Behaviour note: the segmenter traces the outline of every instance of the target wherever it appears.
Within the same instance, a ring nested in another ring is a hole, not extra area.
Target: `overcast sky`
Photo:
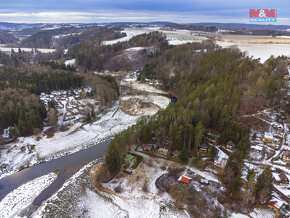
[[[277,9],[278,13],[278,20],[277,24],[290,24],[290,4],[289,0],[115,0],[24,0],[0,0],[0,22],[51,22],[49,23],[78,22],[84,23],[93,22],[110,22],[133,21],[139,22],[158,21],[167,21],[183,23],[206,22],[229,22],[248,23],[249,9]]]

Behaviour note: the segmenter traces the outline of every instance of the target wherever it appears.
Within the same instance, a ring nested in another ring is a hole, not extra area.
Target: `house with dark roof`
[[[280,185],[287,185],[289,184],[289,180],[287,176],[284,172],[280,172],[282,173],[277,174],[279,173],[273,173],[274,180],[275,184]]]
[[[286,151],[284,151],[282,155],[282,160],[285,162],[290,162],[290,151],[288,150]]]

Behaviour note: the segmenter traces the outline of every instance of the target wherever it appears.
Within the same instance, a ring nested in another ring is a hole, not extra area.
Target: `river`
[[[72,168],[76,168],[83,164],[90,162],[96,159],[100,158],[105,154],[108,149],[109,144],[111,140],[109,140],[95,145],[84,150],[79,151],[75,153],[52,160],[30,167],[6,177],[2,178],[0,181],[0,201],[9,193],[23,184],[37,178],[57,170],[62,170]],[[65,181],[71,174],[66,174],[60,173],[58,178],[38,196],[38,199],[35,203],[39,205],[59,189]]]

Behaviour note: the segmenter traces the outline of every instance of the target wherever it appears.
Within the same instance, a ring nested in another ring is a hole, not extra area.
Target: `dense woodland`
[[[13,131],[11,131],[12,136],[22,136],[34,134],[40,132],[43,127],[43,120],[46,116],[46,109],[42,103],[39,99],[37,95],[29,93],[27,90],[21,89],[11,89],[9,88],[4,90],[0,91],[0,128],[1,130],[10,126],[15,127]]]
[[[62,49],[69,48],[74,45],[87,40],[97,38],[101,40],[110,40],[118,38],[125,36],[125,34],[118,32],[119,28],[117,27],[111,28],[96,26],[89,28],[84,28],[64,27],[57,29],[47,30],[43,30],[36,33],[30,36],[26,39],[21,42],[21,46],[35,48],[55,48]]]
[[[42,129],[43,124],[43,120],[46,116],[46,111],[37,96],[38,95],[43,92],[49,93],[54,90],[66,90],[88,86],[93,88],[92,96],[103,106],[109,106],[119,97],[119,90],[115,80],[113,77],[105,76],[99,76],[89,73],[77,73],[71,70],[53,70],[53,68],[63,67],[61,65],[53,64],[45,65],[45,67],[38,65],[28,68],[21,69],[4,67],[0,68],[0,90],[2,90],[2,94],[0,99],[0,103],[2,106],[0,112],[1,122],[0,131],[10,126],[15,126],[16,128],[15,136],[23,136],[33,134],[35,129]],[[22,123],[27,127],[22,129]],[[37,126],[34,122],[38,121]],[[34,70],[32,72],[28,70]]]
[[[217,27],[213,25],[206,25],[190,24],[179,24],[173,23],[171,24],[167,24],[164,26],[174,29],[183,29],[193,31],[199,31],[210,32],[214,32],[218,31]]]
[[[0,32],[0,44],[6,44],[15,43],[17,40],[16,39],[12,34],[4,32]]]
[[[261,104],[268,104],[278,102],[281,98],[284,84],[283,77],[286,72],[285,57],[271,58],[263,65],[258,62],[247,57],[236,48],[223,49],[217,48],[209,42],[201,44],[192,44],[177,46],[167,51],[147,64],[141,73],[140,78],[160,79],[164,84],[164,88],[175,93],[178,99],[177,104],[172,104],[164,110],[159,111],[155,116],[143,118],[134,126],[116,136],[111,143],[106,159],[108,167],[111,172],[117,172],[120,168],[121,155],[127,150],[131,143],[155,143],[159,146],[168,148],[170,152],[177,150],[181,151],[180,161],[186,162],[191,154],[196,154],[203,141],[206,131],[209,127],[222,133],[218,143],[223,144],[231,139],[237,145],[227,164],[223,181],[226,185],[228,194],[233,195],[239,192],[242,185],[241,176],[242,160],[245,156],[250,146],[249,139],[249,128],[235,122],[236,117],[243,112],[239,111],[255,98],[260,96],[263,100]],[[255,190],[253,197],[258,199],[267,188],[263,179]],[[202,51],[199,49],[208,49]]]
[[[79,66],[86,68],[90,70],[112,70],[116,71],[125,70],[130,70],[132,63],[123,53],[124,50],[131,47],[152,47],[152,50],[144,53],[139,57],[137,61],[144,63],[144,59],[149,60],[149,58],[155,57],[164,52],[169,46],[165,36],[158,32],[151,32],[151,33],[135,36],[127,42],[121,42],[111,45],[102,45],[102,40],[98,38],[92,40],[88,40],[75,46],[70,49],[68,53],[71,57],[75,58]]]
[[[53,90],[59,90],[59,89],[63,90],[80,87],[82,83],[82,77],[76,74],[77,73],[67,72],[63,71],[63,72],[52,71],[47,73],[43,73],[43,74],[35,72],[30,73],[25,71],[21,71],[17,69],[13,68],[0,68],[0,89],[3,90],[9,88],[17,89],[18,88],[26,89],[32,93],[39,94],[42,92],[49,92]]]

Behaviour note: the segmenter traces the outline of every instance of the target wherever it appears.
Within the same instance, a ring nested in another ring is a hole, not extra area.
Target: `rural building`
[[[206,132],[204,139],[204,142],[208,145],[212,146],[216,145],[216,141],[220,134],[217,131],[210,129]]]
[[[134,158],[135,157],[131,154],[127,154],[124,159],[126,163],[131,163],[131,162]]]
[[[288,150],[286,151],[284,151],[282,155],[282,160],[285,162],[290,162],[290,151]]]
[[[280,200],[276,198],[273,198],[273,199],[269,201],[268,206],[273,209],[277,211],[279,211],[281,207],[282,207],[284,203]]]
[[[203,152],[207,152],[208,151],[208,147],[205,145],[201,145],[203,146],[198,149]]]
[[[163,156],[167,156],[168,154],[168,149],[163,148],[159,148],[158,151],[159,154]]]
[[[151,151],[152,147],[151,145],[147,144],[143,144],[143,150],[146,151]]]
[[[280,172],[282,173],[277,174],[279,173],[273,173],[274,180],[275,184],[280,185],[287,185],[289,184],[289,180],[287,176],[284,172]]]
[[[228,141],[230,142],[227,142],[226,147],[230,149],[232,149],[236,146],[235,145],[232,141]]]
[[[180,156],[181,152],[182,151],[175,150],[172,154],[172,156],[177,158],[178,157]]]
[[[208,185],[209,183],[210,182],[206,179],[201,179],[201,184],[203,184]]]
[[[255,146],[251,146],[251,149],[256,152],[261,153],[262,153],[264,148],[262,146],[256,145]]]
[[[217,147],[218,151],[218,152],[215,158],[214,159],[214,167],[218,168],[219,169],[223,172],[226,165],[228,159],[228,155],[218,148]]]
[[[273,133],[265,132],[264,134],[263,141],[265,141],[272,142],[273,140]]]
[[[183,182],[184,183],[189,184],[192,179],[192,178],[185,176],[181,176],[178,180],[179,182]]]

